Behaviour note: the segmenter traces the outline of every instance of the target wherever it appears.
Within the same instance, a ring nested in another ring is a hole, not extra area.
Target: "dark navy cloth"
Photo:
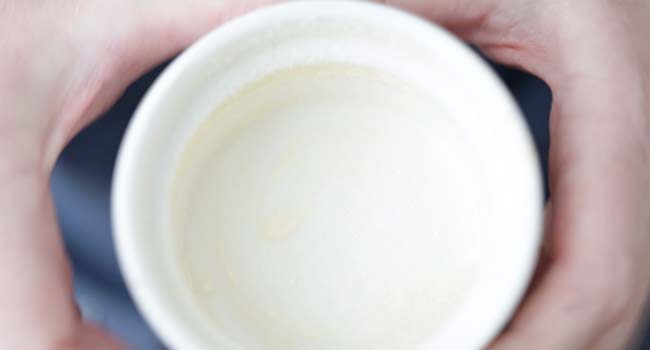
[[[52,189],[68,252],[73,263],[76,296],[85,317],[95,320],[140,350],[164,349],[135,307],[127,291],[118,267],[112,241],[109,205],[111,179],[117,150],[125,128],[133,112],[144,93],[163,68],[159,67],[134,83],[105,115],[75,138],[60,157],[52,177]],[[544,83],[528,74],[500,67],[495,67],[514,95],[525,115],[540,155],[540,165],[546,175],[549,143],[548,121],[551,99],[550,91]]]

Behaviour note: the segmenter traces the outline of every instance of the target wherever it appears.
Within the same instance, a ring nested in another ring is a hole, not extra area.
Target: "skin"
[[[511,324],[489,348],[498,350],[517,349],[627,349],[640,324],[650,288],[650,136],[650,46],[646,35],[650,32],[650,2],[641,0],[385,0],[388,4],[412,11],[439,23],[478,47],[497,61],[523,68],[546,80],[553,92],[554,101],[551,116],[551,201],[547,210],[546,243],[536,279]],[[269,1],[199,0],[108,0],[0,0],[0,143],[0,280],[5,281],[0,293],[0,349],[120,349],[119,342],[92,325],[83,322],[73,300],[70,270],[56,222],[48,181],[54,163],[68,140],[115,101],[121,92],[141,74],[182,49],[215,25]]]

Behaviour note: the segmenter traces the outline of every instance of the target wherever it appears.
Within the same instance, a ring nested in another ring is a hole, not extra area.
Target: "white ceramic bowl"
[[[217,105],[245,85],[262,76],[287,67],[322,62],[351,62],[391,71],[428,90],[455,116],[468,144],[476,153],[475,165],[486,203],[482,213],[483,237],[481,242],[482,262],[479,275],[466,301],[419,349],[479,349],[494,338],[511,317],[527,286],[535,266],[541,234],[542,193],[537,158],[523,119],[506,89],[486,64],[466,46],[442,29],[417,17],[386,7],[365,2],[309,1],[271,6],[234,20],[211,32],[186,51],[167,68],[146,95],[129,127],[119,155],[113,190],[112,210],[118,256],[128,285],[140,309],[160,337],[171,347],[179,349],[243,349],[208,326],[182,281],[165,215],[174,167],[188,138]]]

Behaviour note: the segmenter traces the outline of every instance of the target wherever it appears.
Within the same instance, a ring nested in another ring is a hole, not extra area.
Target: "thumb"
[[[208,31],[230,19],[276,0],[192,0],[184,1],[162,0],[137,0],[133,1],[103,2],[99,0],[88,7],[70,27],[71,36],[83,45],[88,41],[96,41],[93,46],[97,47],[81,65],[87,68],[89,79],[83,79],[69,91],[82,90],[87,99],[81,99],[73,109],[83,114],[70,117],[76,122],[68,124],[68,129],[63,131],[63,143],[59,145],[60,149],[79,131],[112,105],[126,88],[131,83],[143,74],[184,49]],[[80,33],[95,33],[90,38]]]
[[[493,13],[494,7],[494,0],[384,0],[379,1],[387,5],[397,7],[413,13],[417,14],[434,21],[459,35],[464,34],[479,28],[489,14]]]
[[[261,6],[277,2],[277,0],[248,0],[244,1],[232,0],[191,0],[182,2],[166,0],[140,1],[128,2],[124,10],[131,14],[126,24],[128,29],[121,35],[113,38],[120,51],[114,53],[124,69],[125,79],[134,79],[142,73],[185,48],[206,32],[231,19]]]

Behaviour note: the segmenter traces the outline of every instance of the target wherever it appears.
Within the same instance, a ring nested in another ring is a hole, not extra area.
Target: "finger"
[[[118,350],[127,349],[127,347],[120,341],[112,336],[103,329],[93,325],[87,324],[82,327],[77,348],[72,348],[69,350]]]
[[[0,247],[0,280],[4,282],[0,294],[0,349],[23,349],[27,350],[58,349],[72,349],[79,345],[82,338],[87,338],[73,299],[71,275],[61,239],[58,231],[52,202],[49,194],[48,181],[44,177],[36,175],[18,167],[10,169],[3,163],[0,172],[0,236],[2,240]],[[111,344],[110,335],[95,333],[91,338],[86,340],[84,349],[103,349],[102,345]]]
[[[121,52],[117,52],[118,59],[124,67],[132,70],[122,71],[128,78],[133,79],[143,72],[184,49],[208,31],[233,18],[259,7],[277,2],[277,0],[248,0],[244,1],[228,0],[215,1],[211,0],[192,0],[183,2],[163,0],[129,2],[126,10],[135,15],[120,45]]]
[[[560,50],[558,44],[572,27],[562,24],[580,16],[585,16],[585,12],[572,2],[524,1],[478,0],[382,0],[385,4],[404,9],[429,19],[443,26],[464,40],[478,47],[486,55],[499,63],[517,67],[547,79],[553,72],[553,64],[557,60],[567,58],[558,56]],[[572,44],[583,37],[574,35],[568,41]]]
[[[382,0],[385,4],[403,9],[410,12],[418,14],[434,21],[450,29],[458,34],[468,34],[475,30],[480,29],[495,9],[495,1],[491,0]]]
[[[635,109],[639,104],[617,88],[591,79],[577,78],[555,89],[556,99],[552,117],[551,179],[552,183],[553,218],[551,230],[552,252],[550,266],[540,284],[525,302],[510,328],[494,345],[496,350],[525,348],[542,349],[602,349],[624,348],[642,312],[648,287],[648,274],[643,268],[648,262],[644,251],[648,244],[648,227],[650,208],[647,190],[650,186],[648,165],[642,141],[637,139],[632,117],[644,117],[642,111]]]
[[[426,18],[442,26],[461,38],[481,48],[483,52],[504,63],[513,63],[513,55],[524,50],[521,43],[525,42],[513,34],[512,27],[520,14],[510,8],[505,10],[501,9],[503,1],[491,0],[387,0],[382,0],[385,4],[399,8]],[[509,3],[511,8],[515,5]]]

